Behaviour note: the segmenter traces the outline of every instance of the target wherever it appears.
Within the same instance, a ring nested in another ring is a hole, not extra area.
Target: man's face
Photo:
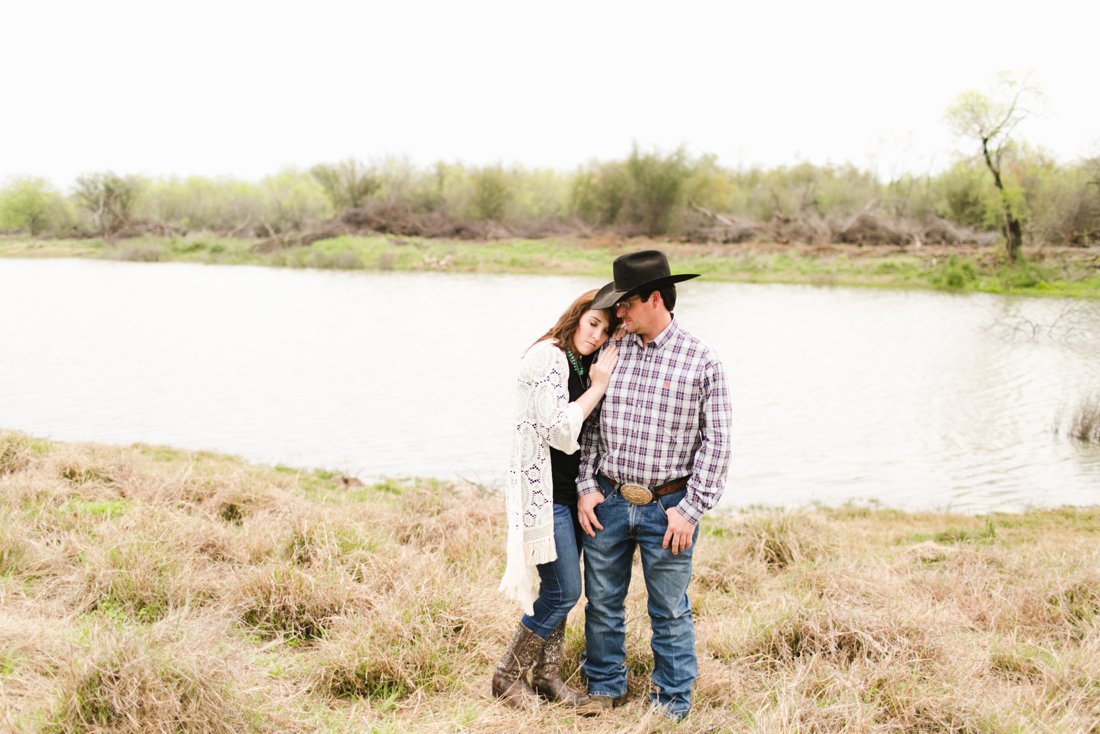
[[[648,329],[650,321],[651,302],[654,296],[651,293],[649,301],[642,301],[640,296],[635,295],[616,304],[616,314],[627,332],[637,334],[644,337],[648,335]]]

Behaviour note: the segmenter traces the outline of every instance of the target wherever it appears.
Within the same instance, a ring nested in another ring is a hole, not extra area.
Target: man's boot
[[[564,620],[546,641],[533,671],[532,682],[536,692],[550,701],[576,707],[587,703],[588,695],[569,688],[561,676],[561,666],[564,650],[565,622]]]
[[[498,664],[492,680],[492,694],[514,708],[529,710],[536,708],[539,702],[538,697],[527,680],[526,675],[538,659],[546,641],[520,623],[516,632]]]

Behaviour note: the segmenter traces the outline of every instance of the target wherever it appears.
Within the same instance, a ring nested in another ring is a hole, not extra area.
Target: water
[[[577,293],[603,283],[567,277],[325,272],[260,268],[58,260],[0,260],[0,427],[56,439],[120,443],[143,442],[230,453],[263,463],[328,468],[364,477],[438,476],[498,485],[507,463],[513,381],[519,355]],[[734,409],[734,455],[724,507],[875,501],[890,507],[978,512],[1100,502],[1100,450],[1071,441],[1064,430],[1081,398],[1100,390],[1100,303],[829,288],[713,283],[700,279],[681,285],[677,314],[682,324],[713,346],[727,365]]]

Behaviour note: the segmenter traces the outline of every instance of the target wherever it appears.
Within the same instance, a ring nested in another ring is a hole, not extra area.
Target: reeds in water
[[[1070,426],[1070,435],[1078,440],[1088,443],[1100,443],[1100,396],[1095,395],[1084,399],[1080,402],[1073,416]]]

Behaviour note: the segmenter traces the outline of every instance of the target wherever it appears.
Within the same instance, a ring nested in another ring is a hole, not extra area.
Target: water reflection
[[[398,475],[458,476],[494,485],[506,463],[515,362],[521,352],[578,292],[601,283],[561,277],[343,273],[167,264],[0,260],[0,426],[65,440],[160,443],[228,452],[263,462],[325,467],[371,477]],[[681,287],[677,318],[719,351],[729,371],[735,414],[734,457],[726,506],[879,500],[887,506],[975,511],[1100,502],[1100,451],[1069,441],[1064,430],[1079,400],[1099,386],[1100,304],[1089,302],[696,282]]]

